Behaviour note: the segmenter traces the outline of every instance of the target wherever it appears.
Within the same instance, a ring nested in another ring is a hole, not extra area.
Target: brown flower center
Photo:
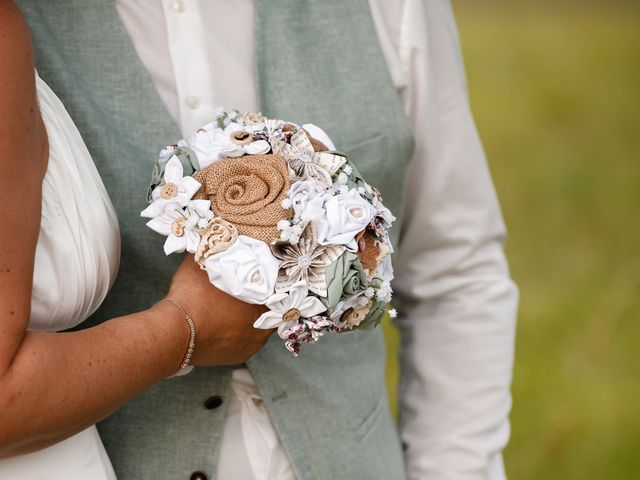
[[[301,317],[301,313],[298,309],[294,308],[292,308],[286,312],[285,313],[282,318],[285,322],[296,321]]]
[[[184,219],[178,219],[173,222],[171,228],[174,235],[178,237],[182,237],[184,235],[185,231],[186,220]]]
[[[230,134],[230,138],[233,143],[240,145],[244,145],[252,143],[253,139],[252,135],[249,131],[240,130],[234,132]]]

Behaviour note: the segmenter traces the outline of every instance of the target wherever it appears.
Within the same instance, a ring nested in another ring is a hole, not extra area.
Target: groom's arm
[[[503,251],[505,229],[483,152],[470,111],[455,25],[449,2],[444,0],[407,1],[413,10],[406,18],[411,24],[407,31],[410,85],[405,99],[415,127],[416,151],[408,181],[404,227],[396,264],[397,278],[395,283],[401,315],[397,323],[401,331],[401,380],[400,389],[401,431],[410,479],[504,479],[501,454],[509,435],[508,415],[511,403],[510,391],[517,296],[516,288],[510,279]]]

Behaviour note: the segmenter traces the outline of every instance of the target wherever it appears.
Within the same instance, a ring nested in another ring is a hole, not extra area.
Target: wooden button
[[[294,308],[292,308],[286,312],[282,317],[285,322],[296,321],[301,317],[301,313],[298,309]]]
[[[206,474],[200,471],[195,471],[197,472],[193,472],[190,477],[190,480],[208,480],[208,478]]]
[[[182,237],[184,235],[185,231],[185,226],[187,222],[185,219],[179,219],[175,221],[172,224],[171,228],[174,235],[178,237]]]
[[[178,193],[178,188],[176,184],[172,183],[167,183],[161,187],[160,194],[161,198],[168,200],[174,198]]]
[[[205,408],[210,410],[218,408],[223,402],[222,398],[216,395],[209,398],[204,402],[204,406]]]
[[[253,142],[253,135],[249,132],[242,130],[231,133],[230,138],[233,143],[240,145],[245,145]]]

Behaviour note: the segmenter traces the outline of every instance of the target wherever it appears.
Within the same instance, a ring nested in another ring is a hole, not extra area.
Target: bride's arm
[[[50,333],[28,332],[35,252],[40,223],[41,190],[48,154],[46,133],[37,104],[31,43],[28,31],[19,13],[9,0],[0,0],[0,58],[4,66],[0,71],[0,440],[0,458],[38,450],[79,432],[108,415],[132,397],[175,371],[182,360],[189,337],[188,327],[181,312],[173,305],[164,302],[146,311],[114,319],[92,328],[73,333]],[[207,365],[242,363],[261,347],[271,333],[253,329],[252,322],[262,311],[262,307],[242,303],[213,288],[192,260],[184,262],[174,277],[168,297],[177,301],[195,318],[198,336],[192,364]]]

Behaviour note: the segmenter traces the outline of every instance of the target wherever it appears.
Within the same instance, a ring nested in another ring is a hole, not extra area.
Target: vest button
[[[210,410],[218,408],[223,402],[222,398],[216,395],[209,398],[204,402],[204,406],[205,408]]]
[[[197,472],[192,473],[190,477],[190,480],[208,480],[208,479],[207,475],[200,471],[195,471]]]

